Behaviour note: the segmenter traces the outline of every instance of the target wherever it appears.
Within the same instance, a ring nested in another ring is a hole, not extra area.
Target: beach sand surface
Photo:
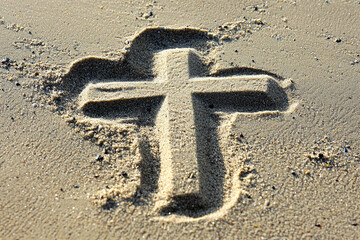
[[[0,239],[350,239],[360,239],[360,113],[360,17],[360,2],[355,0],[303,1],[288,0],[170,1],[165,0],[101,1],[4,1],[0,3],[0,167]],[[143,96],[152,97],[142,102]]]

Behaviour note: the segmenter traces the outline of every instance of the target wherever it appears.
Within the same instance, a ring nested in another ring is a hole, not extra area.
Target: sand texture
[[[168,1],[89,1],[76,3],[63,1],[4,1],[0,2],[0,138],[3,143],[0,147],[0,239],[309,239],[360,239],[360,126],[360,37],[360,2],[347,0],[317,1]]]

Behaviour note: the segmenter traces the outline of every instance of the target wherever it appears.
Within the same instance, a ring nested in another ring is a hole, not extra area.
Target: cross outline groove
[[[178,204],[184,204],[183,198],[191,202],[191,206],[185,208],[207,207],[204,200],[204,186],[208,184],[206,179],[201,179],[200,175],[202,166],[200,162],[205,163],[207,159],[206,149],[204,145],[204,138],[207,133],[207,123],[203,118],[209,118],[209,108],[203,104],[206,99],[217,98],[218,105],[222,105],[225,99],[235,100],[239,98],[244,100],[243,93],[256,93],[263,97],[270,102],[264,109],[278,109],[287,104],[287,98],[277,80],[267,74],[237,75],[222,77],[202,77],[204,66],[199,54],[193,48],[175,48],[173,49],[163,50],[155,54],[153,58],[155,78],[148,81],[122,81],[118,78],[115,82],[93,83],[88,84],[79,96],[79,109],[85,109],[87,105],[94,103],[102,103],[136,99],[142,99],[163,98],[156,115],[155,123],[160,133],[159,139],[160,155],[160,174],[158,182],[158,200],[155,209],[160,210],[166,208],[173,199],[179,199]]]

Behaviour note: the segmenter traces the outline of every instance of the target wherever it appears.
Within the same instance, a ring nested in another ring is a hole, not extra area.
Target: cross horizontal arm
[[[198,93],[212,93],[233,92],[256,91],[264,92],[271,81],[275,81],[270,76],[266,75],[260,75],[252,76],[247,75],[245,76],[217,77],[197,78],[192,78],[190,81],[194,83],[193,92]]]
[[[279,97],[280,87],[274,78],[268,75],[246,75],[242,76],[220,77],[193,78],[190,80],[193,85],[193,93],[200,93],[204,94],[209,93],[223,93],[250,92],[263,92],[275,102],[279,101]]]
[[[98,102],[107,102],[121,100],[137,99],[144,98],[155,97],[164,95],[162,88],[161,83],[149,81],[137,81],[127,82],[115,82],[103,83],[89,84],[83,91],[80,96],[79,101],[79,108],[83,108],[86,104]]]

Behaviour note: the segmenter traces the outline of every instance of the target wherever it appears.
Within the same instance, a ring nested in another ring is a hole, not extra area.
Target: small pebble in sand
[[[96,158],[96,160],[100,162],[104,159],[101,155],[97,155]]]
[[[321,228],[323,226],[319,223],[316,223],[315,226]]]
[[[10,62],[10,59],[7,57],[6,57],[1,61],[4,65],[5,64]]]
[[[342,40],[339,38],[335,39],[336,44],[337,43],[340,43]]]
[[[356,59],[354,61],[349,64],[354,65],[356,64],[360,62],[358,61],[360,60]]]
[[[149,17],[153,16],[153,12],[149,11],[151,12],[145,13],[141,16],[146,19],[151,18]]]
[[[124,178],[128,178],[128,174],[124,171],[122,171],[121,174]]]

